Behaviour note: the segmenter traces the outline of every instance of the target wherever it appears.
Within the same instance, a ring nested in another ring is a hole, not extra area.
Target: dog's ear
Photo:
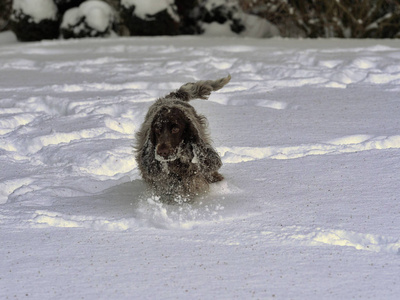
[[[194,125],[193,123],[188,120],[187,120],[185,129],[183,137],[184,141],[190,143],[198,143],[200,139],[198,130],[197,129]]]
[[[150,133],[149,131],[149,139],[154,147],[157,143],[156,136],[154,129],[154,126],[152,125],[149,129]]]

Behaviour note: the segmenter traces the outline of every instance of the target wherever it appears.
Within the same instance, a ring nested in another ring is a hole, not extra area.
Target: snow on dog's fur
[[[196,195],[207,191],[210,183],[221,181],[223,177],[218,171],[222,164],[220,157],[211,145],[211,141],[207,131],[207,121],[205,117],[198,114],[188,102],[195,98],[207,99],[211,92],[219,90],[230,81],[231,76],[215,80],[200,81],[183,85],[179,89],[156,101],[149,109],[141,128],[136,135],[136,158],[142,177],[162,200],[169,202],[178,199],[191,199]]]

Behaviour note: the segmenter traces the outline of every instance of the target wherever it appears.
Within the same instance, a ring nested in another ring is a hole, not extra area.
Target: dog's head
[[[185,144],[197,140],[197,131],[191,123],[189,119],[182,110],[176,107],[163,107],[155,116],[152,123],[150,137],[152,143],[155,147],[155,156],[158,161],[172,161],[178,158],[180,151]]]

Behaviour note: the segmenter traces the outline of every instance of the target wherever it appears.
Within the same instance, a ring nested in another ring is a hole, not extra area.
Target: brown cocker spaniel
[[[150,107],[141,128],[136,135],[136,160],[142,176],[162,202],[182,202],[190,200],[195,196],[207,191],[210,183],[221,181],[224,177],[217,171],[222,165],[220,157],[211,145],[211,141],[207,132],[207,121],[204,116],[197,114],[195,110],[188,102],[195,98],[207,99],[211,92],[219,90],[230,81],[231,76],[213,81],[209,80],[185,84],[177,90],[158,100]]]

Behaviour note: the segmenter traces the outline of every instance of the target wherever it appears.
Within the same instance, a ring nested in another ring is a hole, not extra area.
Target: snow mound
[[[232,0],[206,0],[201,3],[200,8],[193,13],[199,21],[204,35],[213,36],[233,36],[238,35],[248,37],[261,38],[279,36],[279,31],[276,26],[275,26],[266,20],[257,16],[244,13],[240,7],[238,1]]]
[[[353,135],[335,139],[325,143],[306,145],[283,147],[221,147],[217,149],[221,156],[224,163],[236,163],[256,160],[268,158],[273,159],[295,159],[311,155],[331,155],[347,153],[355,153],[365,151],[387,149],[400,149],[400,135],[392,136],[380,136],[374,138],[368,135]]]
[[[96,230],[117,231],[124,231],[131,227],[135,223],[135,219],[126,219],[110,221],[104,218],[98,218],[90,216],[76,216],[65,215],[60,213],[42,210],[37,210],[29,221],[33,227],[42,228],[48,227],[71,228],[88,228]]]
[[[174,5],[174,0],[121,0],[121,5],[126,8],[135,7],[134,14],[139,18],[143,20],[147,20],[149,21],[153,19],[155,15],[163,11],[167,11],[172,18],[176,21],[179,21],[179,17],[176,13],[176,10],[173,9]]]
[[[317,228],[313,229],[303,228],[300,226],[291,226],[286,228],[282,228],[281,234],[266,231],[261,234],[273,239],[277,239],[284,240],[288,242],[298,242],[307,245],[316,246],[327,245],[343,247],[350,247],[359,250],[375,252],[383,252],[393,254],[400,254],[400,239],[398,238],[373,234],[368,234],[339,229],[329,229]]]
[[[121,0],[121,6],[122,10],[121,15],[125,24],[129,30],[131,35],[148,35],[152,36],[157,35],[175,35],[179,33],[179,26],[180,19],[175,5],[173,0]]]
[[[54,39],[58,38],[59,32],[59,16],[57,7],[52,0],[17,0],[13,2],[13,8],[10,20],[10,27],[20,41],[37,41],[45,39]]]
[[[83,2],[79,7],[68,9],[64,14],[61,26],[61,32],[65,38],[78,37],[103,37],[112,35],[112,29],[116,20],[115,13],[111,6],[102,1],[93,0]]]
[[[52,0],[13,0],[13,10],[21,12],[31,18],[33,22],[38,23],[46,19],[52,20],[56,20],[58,11],[57,7]],[[15,18],[14,14],[11,18]]]

